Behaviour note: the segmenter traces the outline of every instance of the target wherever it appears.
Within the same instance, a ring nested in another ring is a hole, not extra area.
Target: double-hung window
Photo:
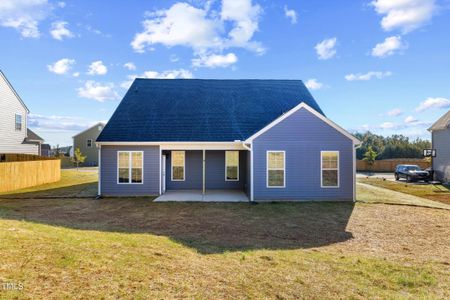
[[[88,148],[91,148],[92,146],[92,139],[87,139],[86,143]]]
[[[185,151],[172,151],[171,154],[171,163],[172,173],[171,171],[172,177],[172,181],[184,181],[185,179]]]
[[[15,130],[20,131],[22,130],[22,115],[20,114],[15,114]]]
[[[239,181],[239,151],[225,151],[225,172],[226,172],[225,176],[225,180],[228,181]]]
[[[118,184],[139,184],[143,183],[143,151],[118,151]]]
[[[267,188],[285,188],[285,151],[267,151]]]
[[[339,188],[339,151],[321,151],[321,188]]]

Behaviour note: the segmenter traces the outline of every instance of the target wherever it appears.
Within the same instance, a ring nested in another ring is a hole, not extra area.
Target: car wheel
[[[407,183],[408,182],[411,182],[412,180],[411,176],[408,175],[406,178]]]
[[[397,182],[400,178],[398,174],[396,172],[395,174],[395,179]]]

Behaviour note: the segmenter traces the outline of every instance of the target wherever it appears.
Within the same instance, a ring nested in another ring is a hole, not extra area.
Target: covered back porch
[[[184,147],[180,145],[177,147],[161,148],[161,196],[154,201],[176,201],[235,202],[249,201],[250,187],[250,152],[242,146],[237,146],[234,142],[232,147],[226,147],[223,150],[223,145],[218,145],[214,148],[204,149],[190,149],[193,147]]]

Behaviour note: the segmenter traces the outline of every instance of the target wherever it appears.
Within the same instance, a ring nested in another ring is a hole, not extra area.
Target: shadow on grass
[[[47,188],[40,190],[32,191],[28,191],[24,188],[24,192],[19,191],[15,191],[10,193],[1,194],[0,199],[21,199],[54,198],[74,198],[78,197],[85,198],[94,198],[97,194],[97,189],[98,185],[97,182],[92,182],[88,183],[85,183],[67,186],[54,188]],[[38,186],[34,188],[40,188]]]
[[[236,251],[258,249],[293,249],[318,247],[345,241],[352,238],[352,234],[345,230],[354,208],[354,203],[331,203],[321,202],[299,203],[269,203],[254,205],[243,203],[153,203],[151,198],[121,199],[96,200],[78,199],[44,199],[0,200],[0,219],[22,220],[44,224],[61,226],[74,229],[159,235],[168,237],[174,241],[197,250],[203,254],[222,253],[228,251]]]

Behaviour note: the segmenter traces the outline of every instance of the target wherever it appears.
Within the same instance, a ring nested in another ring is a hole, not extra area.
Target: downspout
[[[101,198],[101,165],[101,144],[97,144],[98,148],[98,193],[97,198]]]
[[[242,142],[242,146],[247,150],[250,151],[250,202],[252,203],[254,202],[253,191],[253,154],[252,147],[249,147],[245,142]],[[250,145],[252,146],[251,142]]]
[[[203,201],[206,191],[206,169],[205,171],[206,165],[206,153],[205,149],[203,149],[202,154],[202,191]]]
[[[361,143],[355,145],[353,142],[353,202],[356,202],[356,149],[358,149],[361,145]]]

